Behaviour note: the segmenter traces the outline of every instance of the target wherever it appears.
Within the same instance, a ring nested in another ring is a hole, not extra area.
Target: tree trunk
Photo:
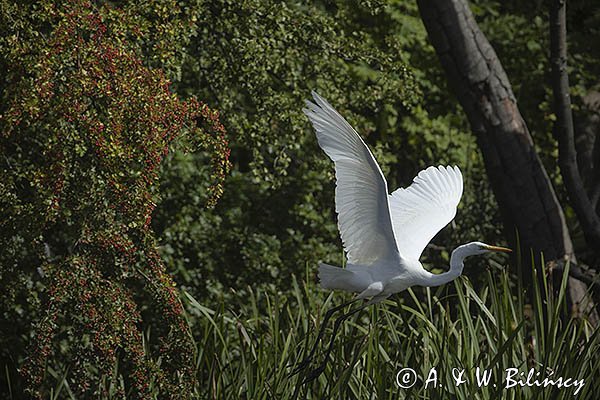
[[[520,244],[524,260],[529,260],[532,250],[535,263],[540,266],[540,252],[547,261],[568,257],[574,261],[573,247],[562,209],[555,194],[550,180],[535,150],[532,138],[520,113],[508,78],[494,50],[477,25],[465,0],[418,0],[419,10],[430,40],[436,51],[451,87],[464,109],[482,152],[489,180],[498,202],[508,238],[513,246]],[[586,285],[577,279],[569,278],[569,296],[571,305],[575,306],[585,299]]]
[[[576,213],[589,246],[596,249],[600,247],[600,219],[584,186],[577,161],[573,118],[571,108],[569,81],[567,70],[566,11],[566,0],[552,0],[550,7],[550,38],[552,73],[552,81],[554,100],[554,111],[556,115],[556,121],[554,125],[554,132],[559,144],[559,163],[563,179],[565,183],[571,204]]]
[[[583,96],[581,106],[577,113],[573,109],[573,116],[575,123],[575,144],[577,155],[577,161],[579,169],[591,202],[596,214],[600,215],[600,101],[600,87],[596,87]],[[589,263],[598,269],[600,264],[599,256],[600,252],[600,247],[591,247],[590,252]]]

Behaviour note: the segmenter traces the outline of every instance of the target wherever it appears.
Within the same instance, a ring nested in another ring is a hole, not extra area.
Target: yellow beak
[[[498,252],[511,253],[512,251],[512,250],[508,248],[496,246],[491,246],[490,245],[486,246],[486,250]]]

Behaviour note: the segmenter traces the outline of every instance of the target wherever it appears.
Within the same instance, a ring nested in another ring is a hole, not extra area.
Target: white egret
[[[325,354],[324,362],[310,373],[305,382],[315,379],[323,372],[332,347],[336,332],[345,319],[369,305],[377,303],[412,286],[438,286],[453,280],[462,274],[465,257],[496,251],[510,253],[510,249],[474,242],[459,246],[452,252],[449,271],[436,275],[424,269],[419,259],[425,247],[434,236],[454,218],[463,190],[462,174],[458,167],[430,167],[420,172],[408,188],[400,188],[389,194],[386,181],[380,168],[368,147],[351,125],[324,99],[313,91],[314,102],[306,101],[307,108],[303,109],[314,127],[319,145],[335,164],[336,184],[335,200],[339,231],[347,257],[347,267],[343,268],[319,263],[319,275],[321,286],[327,289],[336,289],[358,293],[351,301],[331,309],[326,314],[314,346],[309,354],[295,370],[293,375],[308,366],[322,337],[327,323],[333,313],[360,299],[370,299],[365,304],[336,319],[332,338]]]

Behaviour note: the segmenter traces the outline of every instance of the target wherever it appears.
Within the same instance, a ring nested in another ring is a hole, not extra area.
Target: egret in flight
[[[510,252],[510,249],[474,242],[459,246],[452,252],[449,271],[439,274],[434,274],[424,269],[419,259],[425,247],[434,236],[454,218],[463,190],[462,174],[458,167],[431,166],[419,172],[410,187],[400,188],[389,194],[385,177],[368,147],[351,125],[323,98],[313,91],[314,103],[307,100],[304,111],[314,127],[319,145],[335,164],[336,184],[335,199],[339,230],[347,258],[346,268],[335,267],[324,263],[319,263],[319,277],[322,288],[342,290],[358,294],[350,301],[327,311],[314,345],[309,354],[291,374],[298,373],[310,364],[330,318],[337,311],[358,300],[370,299],[362,305],[335,319],[332,338],[326,351],[323,363],[309,374],[304,382],[310,382],[322,373],[332,350],[335,336],[342,322],[365,307],[382,301],[392,295],[413,286],[435,287],[450,282],[462,274],[465,257],[492,252]]]

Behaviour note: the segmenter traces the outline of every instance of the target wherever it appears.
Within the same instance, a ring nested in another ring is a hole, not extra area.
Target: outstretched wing
[[[313,91],[312,95],[316,103],[306,102],[307,108],[302,109],[312,122],[320,146],[335,163],[337,185],[336,190],[336,211],[338,215],[338,226],[349,263],[355,264],[368,265],[379,259],[398,260],[399,256],[391,222],[386,181],[373,155],[358,134],[341,115],[336,112],[329,103]]]
[[[429,241],[445,226],[454,218],[463,190],[463,184],[462,175],[458,167],[435,167],[431,166],[420,172],[408,188],[399,188],[390,195],[389,200],[392,218],[393,228],[400,254],[407,259],[418,260]]]

